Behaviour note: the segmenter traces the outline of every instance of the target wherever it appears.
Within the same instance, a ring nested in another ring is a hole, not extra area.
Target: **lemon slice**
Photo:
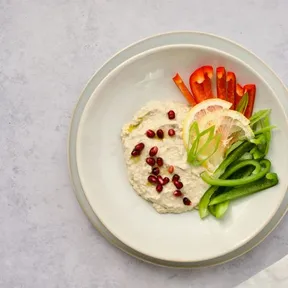
[[[249,124],[251,122],[244,115],[236,111],[224,109],[216,112],[208,114],[203,117],[198,121],[199,129],[200,131],[212,126],[215,125],[215,135],[221,135],[220,145],[215,154],[204,163],[204,167],[206,167],[209,171],[213,172],[219,165],[224,159],[227,149],[234,143],[240,140],[244,140],[245,139],[249,140],[253,138],[254,134]]]
[[[245,139],[249,140],[253,138],[254,134],[252,130],[249,125],[250,121],[242,114],[236,111],[227,109],[223,107],[222,109],[214,109],[214,111],[208,112],[198,118],[197,122],[200,132],[205,130],[213,126],[215,127],[214,131],[214,135],[219,135],[221,136],[219,145],[216,152],[203,163],[203,165],[208,171],[213,172],[219,165],[224,159],[227,149],[234,143],[240,140],[244,140]],[[190,142],[193,142],[193,134],[190,130],[186,128],[185,133],[188,134],[184,136],[184,129],[183,132],[183,139],[185,138],[188,144],[186,147],[189,149]],[[207,139],[208,138],[202,137],[199,146],[200,147],[206,143]],[[187,118],[185,122],[189,123],[191,115],[189,111]],[[198,155],[205,158],[206,155]]]
[[[222,145],[226,147],[230,144],[233,139],[237,141],[241,138],[244,139],[250,139],[254,137],[254,134],[252,130],[249,125],[250,121],[242,114],[233,110],[224,109],[207,114],[197,121],[200,131],[204,130],[214,125],[215,125],[215,134],[221,134],[221,139]]]
[[[216,111],[222,110],[225,109],[229,109],[232,105],[231,103],[224,100],[222,100],[218,98],[213,98],[215,99],[209,99],[202,102],[193,107],[189,112],[186,117],[183,123],[183,137],[184,145],[187,150],[188,147],[190,131],[190,128],[193,122],[197,121],[197,122],[203,117],[208,114],[210,114]]]

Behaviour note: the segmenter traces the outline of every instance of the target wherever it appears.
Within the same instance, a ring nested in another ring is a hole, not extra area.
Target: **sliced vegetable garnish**
[[[236,85],[236,77],[234,73],[229,71],[228,70],[226,78],[227,86],[227,102],[228,100],[231,104],[232,103],[231,109],[234,110],[235,108],[235,103]]]
[[[188,150],[187,158],[187,162],[190,163],[191,163],[195,160],[199,144],[200,137],[200,133],[199,129],[198,124],[199,123],[195,122],[191,125],[190,132],[189,142],[190,143],[190,140],[192,144],[190,150]],[[203,132],[205,132],[204,130]],[[190,144],[189,145],[190,148]]]
[[[197,154],[197,164],[200,165],[201,165],[211,157],[215,154],[218,149],[221,139],[221,135],[217,134],[210,139],[200,148],[198,153]]]
[[[213,175],[215,178],[219,178],[225,171],[228,166],[240,158],[244,153],[249,152],[254,146],[255,148],[255,144],[254,144],[247,141],[244,142],[231,152],[219,166],[216,170]]]
[[[193,96],[183,81],[180,75],[177,73],[173,78],[174,83],[175,83],[183,95],[189,103],[193,106],[197,105],[197,104]]]
[[[257,150],[256,147],[252,154],[255,160],[256,159],[263,158],[268,154],[271,138],[271,130],[277,127],[270,125],[270,114],[271,110],[262,110],[253,114],[251,118],[249,118],[253,121],[250,121],[250,126],[254,129],[256,138],[257,139],[253,140],[257,146]]]
[[[244,141],[245,140],[240,140],[236,142],[231,145],[226,152],[225,156],[227,157],[230,153],[240,146]]]
[[[252,115],[254,106],[256,91],[256,86],[253,84],[249,84],[244,86],[244,93],[248,92],[249,98],[248,104],[244,115],[249,119]]]
[[[270,173],[271,163],[264,157],[268,154],[271,138],[271,130],[277,127],[270,125],[270,110],[262,110],[252,115],[255,101],[256,87],[253,83],[242,87],[236,80],[236,75],[231,71],[226,72],[225,67],[217,67],[216,74],[217,99],[213,99],[212,85],[213,70],[212,66],[202,66],[192,73],[189,80],[192,96],[178,73],[173,79],[175,83],[192,106],[197,103],[204,102],[191,110],[184,122],[183,129],[183,137],[184,145],[187,150],[187,161],[193,165],[201,165],[207,169],[201,174],[201,178],[212,186],[205,192],[198,205],[200,217],[204,218],[210,213],[217,218],[223,217],[228,209],[230,201],[271,187],[278,183],[277,173]],[[220,101],[220,103],[205,103],[207,99]],[[231,107],[225,107],[231,102]],[[207,172],[214,172],[212,175]]]
[[[248,160],[253,159],[253,155],[252,157],[251,153],[247,152],[243,154],[239,159],[240,160]]]
[[[190,87],[193,94],[197,103],[199,103],[207,99],[213,98],[212,88],[211,84],[211,80],[213,76],[213,67],[211,66],[203,66],[194,71],[191,75],[189,80],[190,84]]]
[[[225,195],[231,191],[232,199],[243,196],[235,196],[237,191],[242,191],[241,188],[248,186],[254,188],[246,195],[265,189],[278,183],[278,178],[276,181],[273,173],[269,173],[271,166],[270,160],[264,159],[267,148],[267,142],[269,143],[271,139],[271,129],[276,128],[270,124],[269,118],[270,110],[264,110],[256,113],[251,118],[251,125],[254,129],[256,137],[251,139],[250,141],[238,141],[228,149],[225,160],[221,163],[212,176],[210,176],[207,172],[203,172],[201,176],[204,181],[212,186],[205,192],[198,205],[200,217],[203,218],[207,216],[209,212],[216,217],[223,217],[229,205],[230,198],[225,198],[226,202],[221,198],[221,202],[211,202],[217,198],[224,194]],[[269,178],[271,174],[272,181],[262,181],[265,176]],[[239,172],[244,170],[244,174]],[[233,177],[238,174],[239,177]],[[245,176],[245,169],[247,173]],[[267,136],[264,134],[269,133]],[[252,156],[255,160],[251,159]],[[254,185],[255,183],[259,185]]]
[[[241,110],[244,114],[243,107],[247,107],[245,112],[245,116],[249,118],[251,117],[255,100],[256,88],[255,84],[248,84],[243,87],[238,83],[236,81],[236,74],[230,71],[226,72],[225,67],[217,67],[216,72],[216,79],[217,97],[220,99],[229,101],[232,105],[231,108],[232,110],[237,109],[236,108],[243,97],[244,93],[247,92],[249,96],[248,103],[247,105],[243,105]],[[182,93],[186,98],[191,105],[195,106],[194,99],[197,104],[205,100],[214,98],[213,93],[212,85],[213,71],[213,66],[203,66],[195,70],[190,76],[189,80],[192,96],[190,92],[179,75],[178,73],[173,79],[176,84]]]
[[[192,145],[194,145],[194,146],[193,150],[197,150],[198,148],[198,142],[195,141],[200,133],[198,124],[195,120],[195,123],[194,121],[190,127],[189,132],[188,149],[188,150],[192,148]]]
[[[219,148],[213,157],[206,162],[204,167],[210,172],[214,172],[219,165],[224,160],[227,149],[235,142],[239,140],[248,140],[254,138],[254,134],[252,130],[249,125],[249,120],[242,114],[236,111],[225,109],[218,111],[209,112],[197,121],[200,131],[203,131],[215,124],[215,134],[221,135],[221,141],[219,145]],[[218,101],[224,101],[219,99],[218,99]]]
[[[244,89],[241,85],[237,83],[236,88],[235,103],[235,107],[237,107],[237,106],[244,94]]]
[[[211,214],[216,218],[216,205],[212,205],[214,206],[208,206],[208,210],[210,213]],[[220,202],[219,206],[221,204]]]
[[[254,170],[255,170],[255,166],[251,165],[248,165],[250,162],[247,161],[245,166],[239,169],[228,177],[228,179],[238,179],[245,178],[251,175]],[[225,191],[226,192],[230,190],[231,190],[231,188],[226,186]],[[244,156],[247,152],[243,155]],[[247,160],[249,160],[248,158]],[[215,196],[217,196],[216,194]]]
[[[216,72],[216,79],[217,93],[217,97],[223,100],[226,100],[226,71],[224,67],[217,67]]]
[[[257,174],[261,171],[263,170],[259,162],[254,160],[250,160],[252,159],[248,160],[238,161],[230,165],[225,172],[220,178],[221,179],[226,179],[231,175],[232,175],[244,167],[249,166],[254,166],[254,170],[253,170],[252,174]],[[232,180],[237,180],[238,178],[233,177]],[[248,177],[243,177],[239,179],[247,178]],[[216,185],[219,186],[227,186],[225,185]],[[268,166],[269,163],[268,164],[265,162]],[[268,160],[266,161],[270,162]]]
[[[222,218],[227,211],[229,206],[230,201],[226,201],[215,205],[209,206],[208,207],[209,212],[215,217],[218,219]]]
[[[258,135],[264,133],[269,132],[274,129],[278,127],[274,125],[269,125],[271,126],[268,126],[264,128],[258,130],[253,133],[256,135]]]
[[[265,156],[266,155],[262,152],[256,147],[254,147],[250,152],[253,158],[254,159],[256,160],[263,159]]]
[[[200,67],[191,74],[189,81],[191,90],[195,98],[197,103],[199,103],[207,99],[204,90],[203,85],[202,85],[205,79],[203,67]]]
[[[213,205],[214,205],[231,200],[250,195],[257,192],[267,189],[274,186],[278,184],[278,177],[276,173],[267,173],[266,176],[252,183],[237,187],[221,194],[212,199],[208,206]]]
[[[271,130],[264,133],[266,138],[266,145],[264,154],[267,155],[270,147],[271,137],[271,131]],[[270,126],[270,118],[268,114],[262,121],[261,119],[262,124],[261,122],[263,128],[263,130],[265,126],[266,128]]]
[[[255,144],[258,145],[262,145],[266,143],[266,139],[265,135],[261,134],[259,135],[253,139],[250,140],[250,142]]]
[[[195,122],[200,122],[202,117],[205,117],[206,114],[210,114],[211,112],[220,111],[218,110],[228,109],[231,107],[231,103],[228,102],[217,98],[213,98],[202,102],[191,108],[189,112],[187,114],[184,120],[183,125],[183,139],[185,148],[188,149],[189,140],[190,136],[189,137],[191,125]],[[206,128],[202,129],[203,130]]]
[[[190,135],[189,137],[191,142],[193,142],[187,156],[187,162],[196,166],[202,165],[206,161],[216,152],[218,148],[220,143],[221,137],[220,135],[214,135],[215,130],[215,126],[212,126],[205,130],[200,133],[199,130],[198,123],[194,122],[191,126],[190,131]]]
[[[212,206],[208,206],[208,209],[211,214],[217,218],[219,218],[223,217],[227,210],[230,203],[230,201],[226,201]],[[226,172],[223,176],[228,178],[229,179],[239,179],[244,178],[251,175],[252,172],[254,171],[255,167],[251,165],[247,165],[247,166],[241,168],[235,172],[230,176],[227,176]],[[217,190],[215,191],[211,197],[212,199],[224,192],[218,190],[220,190],[218,186],[211,186],[213,187],[217,187]],[[207,211],[207,206],[204,211],[202,211],[201,212],[199,207],[199,211],[201,217],[201,214],[203,217],[200,218],[204,218],[204,214],[205,215],[208,216],[204,212]],[[232,189],[230,187],[225,187],[225,192],[227,192]],[[245,163],[249,164],[249,161]]]
[[[205,79],[203,83],[204,91],[207,98],[210,99],[214,97],[213,94],[212,89],[212,85],[211,81],[213,77],[213,67],[211,66],[203,66],[204,74]]]
[[[250,119],[250,126],[253,127],[254,125],[255,124],[266,117],[270,115],[271,109],[268,109],[264,110],[260,110],[253,114],[251,118]]]
[[[248,104],[249,98],[248,93],[245,93],[241,98],[239,102],[236,107],[236,111],[241,112],[239,113],[245,114],[246,109]]]
[[[212,196],[217,190],[220,187],[216,186],[211,186],[205,193],[202,197],[198,205],[199,213],[201,219],[202,219],[209,215],[208,207],[210,202],[210,200]]]
[[[239,169],[228,177],[228,179],[238,179],[245,178],[251,175],[254,170],[255,170],[255,166],[251,165],[245,165],[245,166]],[[225,193],[226,192],[232,189],[231,188],[231,187],[226,187],[225,189]],[[249,164],[249,162],[246,162],[246,164]],[[216,196],[218,195],[214,195],[212,196]],[[243,155],[244,156],[247,152]],[[247,160],[249,160],[248,158]]]
[[[261,160],[259,163],[264,166],[262,170],[261,167],[256,166],[260,164],[255,160],[245,160],[247,161],[251,161],[251,165],[253,161],[255,161],[253,165],[255,164],[255,169],[252,174],[252,175],[245,178],[239,179],[230,179],[226,180],[218,179],[212,177],[206,172],[201,173],[201,178],[207,183],[211,185],[230,187],[242,185],[245,185],[253,182],[264,177],[270,170],[271,164],[269,160],[265,159]],[[254,172],[255,170],[258,170],[254,173]]]
[[[220,187],[216,185],[215,186],[211,186],[204,194],[201,199],[198,206],[199,210],[199,214],[202,219],[208,215],[208,207],[210,200],[213,195],[217,190]],[[253,170],[255,170],[255,166],[258,171],[260,166],[257,161],[253,160],[244,160],[235,165],[233,169],[232,168],[230,169],[222,175],[221,174],[220,179],[226,179],[238,171],[239,171],[244,168],[244,167],[253,165]]]

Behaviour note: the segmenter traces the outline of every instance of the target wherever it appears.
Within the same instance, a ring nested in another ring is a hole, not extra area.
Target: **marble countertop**
[[[153,288],[192,287],[227,288],[234,287],[269,265],[288,254],[288,220],[287,216],[269,237],[255,249],[244,256],[224,265],[198,270],[178,270],[155,267],[132,258],[108,244],[91,225],[83,213],[73,193],[68,174],[66,152],[68,130],[72,112],[81,91],[92,74],[110,57],[119,50],[135,41],[153,34],[174,30],[196,30],[215,33],[239,42],[254,52],[270,65],[287,85],[288,81],[288,23],[287,18],[288,2],[284,0],[244,0],[240,1],[152,0],[52,0],[48,1],[30,0],[1,0],[0,5],[0,157],[0,228],[0,287],[15,288],[25,287],[32,288],[92,287],[115,288],[126,287]]]

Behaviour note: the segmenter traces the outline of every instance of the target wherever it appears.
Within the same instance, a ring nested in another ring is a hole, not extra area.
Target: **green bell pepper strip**
[[[266,155],[262,152],[256,147],[254,147],[250,152],[253,157],[253,159],[258,160],[263,159],[265,156]]]
[[[262,145],[266,144],[266,138],[264,134],[260,134],[259,136],[250,140],[250,142],[255,144],[256,145]]]
[[[232,163],[239,159],[244,153],[249,152],[254,146],[255,148],[255,144],[245,141],[239,146],[231,152],[219,166],[216,170],[213,175],[215,178],[219,178],[225,171],[228,166]]]
[[[231,201],[226,201],[212,206],[208,206],[208,209],[211,214],[218,219],[222,218],[224,216],[228,209],[230,202]],[[247,166],[243,167],[234,173],[228,178],[230,179],[239,179],[244,178],[251,175],[255,168],[253,165],[249,165],[251,166]],[[211,198],[213,198],[212,199],[221,194],[222,191],[219,191],[220,189],[218,189],[213,195]],[[225,187],[225,192],[231,190],[231,187]],[[218,195],[218,190],[219,192],[219,194]]]
[[[265,137],[265,143],[257,143],[258,141],[254,139],[250,142],[254,142],[257,146],[258,150],[262,153],[264,158],[268,153],[269,149],[271,140],[271,130],[277,127],[270,125],[270,114],[271,110],[262,110],[255,113],[255,117],[254,115],[249,119],[253,121],[249,123],[251,124],[249,125],[253,128],[255,136],[259,136],[257,138],[261,137]],[[259,156],[256,152],[255,156],[256,154],[255,160]]]
[[[231,201],[226,201],[212,206],[208,206],[208,209],[211,214],[218,219],[222,218],[224,216],[228,209],[230,202]],[[255,167],[251,165],[252,166],[247,166],[243,167],[234,173],[228,178],[230,179],[237,179],[244,178],[251,175],[252,172],[254,171]],[[212,199],[219,195],[220,195],[221,191],[218,195],[219,188],[214,194],[212,197]],[[225,192],[231,190],[231,187],[225,187]]]
[[[218,219],[222,218],[226,212],[229,206],[229,201],[226,201],[212,206],[208,206],[208,209],[211,214]]]
[[[210,200],[212,196],[216,191],[219,187],[217,186],[211,186],[204,194],[201,199],[198,205],[198,209],[200,218],[202,219],[209,215],[208,207],[209,205]]]
[[[270,171],[271,163],[268,159],[264,159],[260,161],[260,165],[264,165],[263,169],[260,168],[260,171],[255,171],[258,169],[257,165],[255,165],[255,169],[251,175],[245,178],[239,179],[229,179],[227,180],[214,178],[210,176],[207,172],[203,172],[201,175],[202,180],[211,185],[219,186],[223,186],[227,187],[243,185],[254,182],[255,181],[262,178]],[[259,163],[255,160],[248,160],[246,161],[251,161],[251,165],[258,164],[260,166]],[[232,170],[237,168],[237,164],[236,166],[228,170]],[[240,162],[238,165],[242,163]],[[252,162],[256,162],[254,163],[252,164]]]
[[[248,152],[244,153],[239,159],[240,160],[249,160],[253,159],[253,155],[252,157],[251,152],[250,153]]]
[[[243,167],[232,174],[230,178],[229,176],[229,179],[239,179],[247,177],[251,175],[255,169],[256,168],[252,165],[248,166]],[[230,191],[231,188],[226,187],[226,189],[229,189]]]
[[[217,190],[220,186],[211,186],[204,194],[201,199],[198,206],[199,210],[199,214],[201,219],[205,218],[209,214],[208,211],[208,207],[210,200],[212,196]],[[223,174],[220,178],[222,179],[226,179],[236,172],[244,167],[253,165],[254,169],[253,170],[257,169],[257,171],[262,168],[261,167],[260,165],[257,161],[253,160],[243,160],[235,164]]]
[[[211,206],[231,200],[250,195],[254,193],[259,192],[261,191],[277,185],[279,181],[276,173],[267,173],[266,176],[252,183],[237,187],[229,191],[219,195],[217,197],[213,198],[209,204]]]
[[[226,157],[233,151],[241,145],[241,144],[245,141],[241,140],[239,141],[238,141],[232,144],[228,149],[225,154],[225,158]]]
[[[256,168],[252,165],[250,165],[241,168],[232,174],[228,179],[238,179],[245,178],[251,175],[255,169]],[[211,197],[214,198],[220,194],[228,191],[234,188],[228,187],[221,187],[225,189],[221,191],[220,190],[219,188],[213,196]],[[220,193],[217,192],[220,191]]]
[[[210,214],[212,214],[216,219],[216,206],[221,204],[220,202],[219,204],[211,206],[208,206],[208,210]]]

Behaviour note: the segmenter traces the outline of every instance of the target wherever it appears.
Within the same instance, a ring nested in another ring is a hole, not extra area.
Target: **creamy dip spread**
[[[182,213],[193,209],[199,202],[202,196],[209,186],[199,177],[204,168],[200,167],[193,167],[186,162],[187,156],[186,150],[183,144],[182,135],[182,124],[185,117],[190,108],[185,104],[173,102],[150,102],[135,114],[131,122],[124,125],[121,135],[123,145],[129,180],[135,191],[144,199],[151,202],[156,211],[160,213]],[[169,177],[169,182],[161,187],[156,188],[157,184],[149,183],[148,178],[153,168],[157,167],[157,157],[163,158],[163,166],[159,167],[161,178]],[[152,157],[156,163],[152,167],[148,165],[146,160],[149,156],[150,149],[156,146],[158,149],[157,155]],[[176,186],[172,179],[175,174],[180,176],[179,182],[183,182],[183,187],[179,189],[181,196],[175,196]],[[132,156],[131,153],[138,143],[144,143],[144,148],[139,155]],[[150,139],[146,134],[147,130],[151,130],[155,132],[156,136]],[[163,140],[157,137],[157,129],[163,130],[164,134]],[[167,113],[171,110],[175,112],[175,119],[169,119]],[[169,129],[174,129],[175,135],[168,136],[168,134]],[[173,173],[167,172],[172,165]]]

